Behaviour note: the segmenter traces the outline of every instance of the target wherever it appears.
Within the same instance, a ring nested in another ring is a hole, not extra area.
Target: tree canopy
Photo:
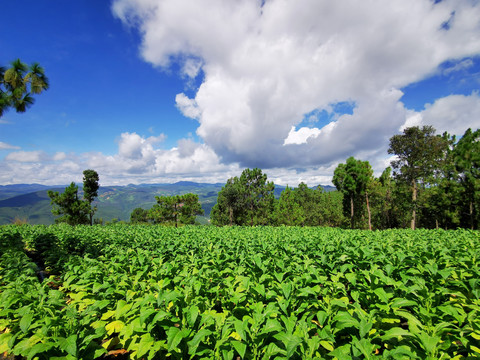
[[[344,198],[343,207],[345,216],[350,215],[350,220],[351,228],[353,229],[361,216],[361,210],[364,204],[366,205],[368,216],[368,226],[371,230],[371,219],[368,195],[368,187],[373,178],[373,172],[369,163],[366,161],[357,160],[353,157],[349,157],[344,165],[343,163],[338,165],[334,172],[333,180],[332,181],[336,188],[344,194]]]
[[[180,224],[194,224],[196,215],[203,215],[204,213],[197,194],[187,193],[188,194],[169,196],[155,196],[157,203],[148,211],[148,217],[155,223],[174,224],[176,228]]]
[[[245,169],[240,176],[229,179],[218,195],[217,204],[212,208],[211,219],[212,223],[216,225],[266,225],[270,223],[273,214],[274,202],[274,183],[267,181],[267,175],[262,173],[260,169],[256,168],[254,169]]]
[[[88,224],[93,225],[93,215],[97,209],[91,205],[93,201],[98,195],[98,191],[99,187],[98,183],[99,177],[95,170],[84,170],[83,186],[84,194],[83,199],[80,199],[78,195],[78,186],[73,182],[61,193],[50,190],[47,193],[51,200],[53,206],[51,211],[54,215],[59,216],[55,221],[56,223],[63,222],[72,225]]]
[[[37,63],[28,66],[19,59],[11,62],[10,68],[0,67],[0,116],[1,118],[8,109],[13,108],[16,112],[21,113],[25,112],[34,102],[33,94],[39,94],[49,88],[49,81],[45,74],[44,69]]]
[[[394,172],[395,178],[411,186],[411,191],[412,195],[411,204],[412,213],[411,218],[411,228],[415,230],[416,224],[417,200],[418,183],[427,184],[438,168],[439,163],[444,159],[448,146],[448,142],[442,137],[435,135],[435,129],[431,126],[424,126],[421,128],[415,126],[404,129],[403,134],[391,136],[388,153],[396,155],[397,159],[391,162]]]

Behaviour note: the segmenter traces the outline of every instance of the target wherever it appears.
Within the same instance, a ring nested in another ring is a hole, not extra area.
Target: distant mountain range
[[[198,217],[201,223],[207,223],[212,208],[216,203],[218,193],[224,185],[220,183],[212,184],[182,181],[172,184],[147,184],[120,186],[100,186],[98,199],[94,202],[98,209],[94,218],[102,218],[105,222],[114,219],[125,221],[129,221],[132,210],[138,207],[149,209],[156,203],[155,196],[168,196],[189,193],[197,194],[205,213],[204,217]],[[52,207],[46,191],[50,190],[62,192],[67,185],[49,186],[38,184],[16,184],[14,185],[0,185],[0,225],[12,223],[16,218],[27,221],[31,224],[53,224],[55,219],[51,212]],[[277,198],[286,187],[275,185],[275,195]],[[327,192],[336,188],[329,186],[322,186]],[[79,194],[82,194],[81,184],[79,184]]]

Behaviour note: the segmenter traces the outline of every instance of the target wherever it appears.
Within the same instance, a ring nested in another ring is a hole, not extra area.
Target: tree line
[[[239,177],[230,178],[222,188],[210,215],[211,224],[219,226],[230,225],[255,226],[259,225],[316,226],[348,227],[353,229],[422,228],[463,228],[478,229],[480,221],[480,129],[473,131],[469,128],[459,140],[447,133],[436,135],[433,126],[408,127],[401,133],[390,138],[388,153],[396,157],[377,179],[369,162],[350,157],[336,167],[332,181],[337,191],[325,192],[321,186],[310,188],[302,182],[297,188],[286,187],[277,199],[274,194],[275,186],[260,169],[245,169]],[[59,217],[55,222],[65,222],[73,225],[94,223],[93,216],[97,208],[91,204],[98,195],[98,174],[93,170],[84,170],[83,199],[78,196],[78,186],[73,182],[61,193],[48,191],[53,207],[52,212]],[[196,216],[204,213],[197,194],[189,194],[169,196],[156,196],[156,204],[149,210],[138,208],[131,213],[130,223],[150,223],[176,226],[195,223]]]
[[[211,223],[217,225],[269,225],[336,226],[372,229],[415,227],[436,228],[479,228],[480,214],[480,130],[473,131],[469,128],[459,140],[447,133],[436,135],[432,126],[406,128],[402,134],[391,137],[388,153],[397,156],[378,178],[374,177],[369,162],[350,157],[335,169],[332,183],[337,187],[337,192],[324,192],[321,187],[310,189],[303,182],[296,188],[287,187],[281,194],[279,200],[274,198],[274,185],[260,169],[245,169],[240,176],[229,179],[218,195],[217,203],[212,210]],[[39,63],[28,65],[18,59],[10,63],[10,68],[0,67],[0,117],[11,108],[20,113],[25,112],[34,102],[33,96],[49,89],[49,81]],[[49,191],[54,215],[61,216],[55,221],[73,224],[94,224],[93,216],[97,209],[91,205],[98,192],[98,174],[93,170],[84,170],[84,199],[78,197],[78,188],[73,182],[61,193]],[[191,224],[195,222],[195,216],[203,213],[196,194],[187,194],[168,197],[156,197],[157,202],[151,210],[136,208],[131,215],[131,222],[148,222],[168,224]]]
[[[180,224],[182,225],[195,224],[196,216],[205,214],[202,208],[197,194],[189,193],[183,195],[163,196],[155,196],[157,202],[152,208],[148,210],[141,208],[137,208],[132,211],[130,219],[130,223],[148,223],[168,225],[172,225],[176,227]]]
[[[478,229],[480,221],[480,130],[473,131],[469,128],[459,140],[447,133],[436,135],[433,126],[408,127],[401,133],[390,138],[388,153],[396,157],[377,179],[369,162],[349,157],[346,162],[338,165],[334,172],[333,182],[338,191],[326,192],[319,186],[313,190],[302,183],[296,188],[287,187],[281,194],[279,199],[274,198],[274,185],[260,169],[245,169],[239,177],[230,178],[219,193],[217,203],[212,209],[211,222],[215,225],[284,225],[307,226],[337,226],[364,229],[411,228],[465,228]]]

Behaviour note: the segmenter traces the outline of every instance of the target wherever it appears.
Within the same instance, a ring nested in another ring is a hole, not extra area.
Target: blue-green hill
[[[155,196],[168,196],[189,193],[197,194],[205,214],[201,221],[206,222],[209,217],[212,208],[216,203],[218,193],[224,184],[219,183],[211,184],[182,181],[172,184],[147,184],[120,186],[100,186],[98,199],[94,203],[98,209],[95,218],[109,221],[113,219],[129,221],[132,210],[138,207],[149,209],[155,204]],[[8,185],[0,186],[0,225],[12,223],[16,219],[25,220],[32,224],[53,224],[55,218],[51,213],[51,206],[47,191],[52,190],[62,192],[66,186],[48,186],[36,184],[28,185],[20,184],[18,185]],[[285,187],[275,186],[275,196],[279,197]],[[329,191],[335,188],[325,186],[325,190]],[[80,187],[80,196],[82,192]]]

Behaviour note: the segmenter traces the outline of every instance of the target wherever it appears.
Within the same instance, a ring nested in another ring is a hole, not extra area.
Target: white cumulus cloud
[[[138,29],[142,37],[141,53],[144,59],[155,66],[167,68],[174,61],[179,62],[184,75],[194,77],[203,70],[204,80],[192,98],[178,93],[175,104],[183,114],[199,121],[197,132],[209,150],[214,152],[224,164],[237,163],[242,167],[285,168],[303,167],[310,170],[323,166],[327,168],[351,155],[361,155],[375,163],[384,163],[377,156],[385,157],[389,140],[413,115],[400,101],[403,87],[434,74],[443,62],[457,59],[460,63],[447,71],[457,71],[472,66],[468,60],[462,60],[480,53],[480,4],[466,0],[446,0],[436,3],[429,0],[401,0],[345,1],[307,0],[301,2],[282,0],[114,0],[112,7],[113,13],[125,23]],[[332,105],[341,102],[355,103],[353,114],[338,114],[326,126],[308,127],[302,125],[305,115],[317,110],[331,111]],[[445,121],[435,109],[456,107],[452,97],[447,104],[438,101],[422,114],[422,120]],[[462,117],[463,125],[475,125],[475,119]],[[479,116],[478,108],[472,106],[470,114]]]
[[[48,158],[47,154],[42,151],[15,151],[17,152],[12,152],[8,154],[5,158],[5,159],[9,161],[26,162],[41,162],[47,160]]]
[[[7,150],[20,149],[20,147],[8,144],[9,143],[1,142],[0,140],[0,150]]]

